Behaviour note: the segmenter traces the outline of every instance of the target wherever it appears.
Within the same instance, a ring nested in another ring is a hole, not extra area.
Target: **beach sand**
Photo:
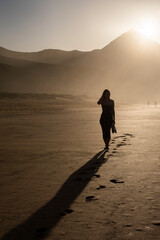
[[[159,144],[160,134],[160,108],[152,106],[134,105],[123,105],[116,108],[116,125],[118,133],[113,135],[108,153],[103,150],[104,146],[99,121],[101,110],[98,106],[89,108],[75,107],[68,108],[64,111],[26,112],[10,114],[4,108],[0,120],[0,130],[1,134],[0,147],[0,226],[0,236],[2,240],[30,240],[34,239],[63,240],[96,240],[109,239],[116,240],[135,239],[156,240],[160,239],[160,152]]]

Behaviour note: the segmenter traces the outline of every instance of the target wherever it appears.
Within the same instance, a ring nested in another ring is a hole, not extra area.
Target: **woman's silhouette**
[[[114,102],[111,98],[110,100],[110,91],[107,89],[105,89],[101,97],[97,103],[98,104],[102,106],[102,113],[100,118],[100,122],[102,129],[103,135],[103,139],[105,143],[106,147],[107,150],[109,145],[109,144],[111,136],[111,129],[113,126],[113,131],[116,132],[116,130],[114,126],[115,124],[115,117]]]

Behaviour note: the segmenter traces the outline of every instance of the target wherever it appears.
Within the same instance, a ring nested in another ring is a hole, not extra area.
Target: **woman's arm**
[[[100,98],[97,103],[99,106],[102,102],[102,99]]]
[[[113,102],[113,122],[115,125],[115,113],[114,104],[114,100]]]

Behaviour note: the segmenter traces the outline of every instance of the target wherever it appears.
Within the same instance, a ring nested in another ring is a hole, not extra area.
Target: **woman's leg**
[[[102,129],[103,139],[105,143],[106,147],[107,148],[108,148],[111,136],[110,132],[110,128],[111,129],[109,124],[107,124],[102,121],[100,121],[100,122]]]
[[[107,127],[105,132],[106,132],[105,136],[105,140],[104,141],[106,145],[106,149],[107,148],[109,147],[109,143],[111,138],[110,127],[109,126]]]

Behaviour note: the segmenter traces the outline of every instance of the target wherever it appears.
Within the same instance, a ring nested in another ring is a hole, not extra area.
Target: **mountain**
[[[53,64],[58,64],[64,61],[67,61],[74,58],[84,54],[83,52],[77,51],[67,51],[48,49],[37,52],[19,52],[13,51],[0,47],[0,55],[6,57],[13,58],[21,60],[24,60],[36,62],[46,63]]]
[[[125,102],[156,101],[160,101],[159,92],[160,82],[159,84],[160,69],[159,65],[160,61],[160,45],[153,41],[144,37],[133,30],[130,30],[119,37],[101,49],[88,52],[74,51],[65,51],[48,49],[38,52],[28,53],[12,51],[1,47],[0,50],[0,92],[15,92],[26,93],[30,92],[35,93],[60,93],[83,94],[99,96],[104,89],[107,88],[111,90],[114,99]]]

